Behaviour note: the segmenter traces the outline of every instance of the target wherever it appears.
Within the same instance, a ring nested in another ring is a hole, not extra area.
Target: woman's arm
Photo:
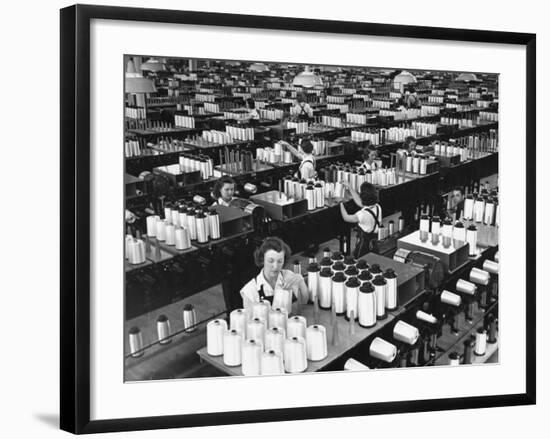
[[[298,288],[299,297],[297,297],[301,302],[303,304],[307,303],[309,299],[309,291],[305,282],[305,281],[302,276],[302,278],[299,283]]]
[[[127,209],[125,209],[125,221],[130,224],[134,223],[135,222],[137,218],[135,214],[129,210]]]
[[[284,282],[283,289],[292,290],[294,294],[301,303],[306,303],[309,296],[309,292],[303,276],[299,274],[287,271],[284,278]]]
[[[251,300],[241,291],[241,295],[243,303],[243,309],[244,309],[251,315],[254,302]]]
[[[298,150],[286,141],[280,141],[280,143],[284,144],[291,153],[296,157],[300,159],[302,158],[302,155],[299,150]]]
[[[343,219],[346,222],[353,223],[357,223],[358,221],[358,219],[356,215],[355,214],[351,215],[347,212],[343,204],[344,203],[340,203],[340,208]]]
[[[342,182],[343,186],[349,191],[351,196],[353,200],[356,204],[357,206],[362,208],[363,207],[359,194],[352,188],[350,186],[348,182]]]

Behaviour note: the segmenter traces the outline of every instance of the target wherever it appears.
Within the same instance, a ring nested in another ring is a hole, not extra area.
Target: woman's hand
[[[135,214],[132,212],[126,209],[125,212],[125,221],[130,224],[134,223],[135,222],[137,218]]]
[[[291,146],[293,145],[289,145],[291,144],[283,140],[279,140],[278,142],[275,142],[281,144],[283,146]]]
[[[301,303],[307,303],[309,298],[309,291],[305,282],[303,278],[302,278],[299,284],[299,295],[298,299],[301,300]]]
[[[298,274],[294,274],[291,278],[285,281],[283,289],[291,290],[298,300],[302,303],[307,303],[308,295],[309,297],[309,292],[306,284],[304,279],[303,279],[302,275]]]
[[[350,188],[350,183],[346,181],[343,181],[342,184],[343,187],[349,190]]]
[[[300,283],[300,282],[304,282],[303,277],[299,274],[292,273],[294,274],[286,279],[284,279],[283,288],[283,289],[288,290],[294,290],[299,287]]]

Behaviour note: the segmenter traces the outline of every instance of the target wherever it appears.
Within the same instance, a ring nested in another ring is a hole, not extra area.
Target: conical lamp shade
[[[304,71],[300,73],[293,79],[292,84],[295,86],[301,86],[307,88],[313,87],[318,85],[322,85],[323,83],[322,79],[313,72],[311,72],[307,66]]]
[[[260,72],[264,72],[269,70],[268,66],[263,63],[254,63],[249,66],[249,70],[251,71]]]
[[[165,65],[158,60],[153,58],[151,58],[141,65],[141,70],[144,70],[154,72],[165,70]]]
[[[466,82],[473,81],[478,81],[478,79],[476,75],[472,73],[461,73],[456,79],[456,81],[462,81]]]
[[[149,79],[144,78],[141,74],[137,73],[135,67],[134,63],[132,59],[130,59],[127,64],[127,67],[125,77],[125,93],[148,93],[157,92],[153,81]]]

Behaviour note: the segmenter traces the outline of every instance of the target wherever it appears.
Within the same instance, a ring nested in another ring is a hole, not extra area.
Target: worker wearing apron
[[[375,171],[378,167],[378,153],[376,147],[369,145],[365,150],[363,156],[364,162],[359,166],[366,170]]]
[[[317,175],[316,171],[316,167],[315,158],[313,155],[313,144],[308,140],[304,140],[300,146],[302,153],[297,157],[301,158],[301,162],[298,171],[298,176],[303,179],[307,181],[314,179]]]
[[[374,185],[366,182],[361,185],[360,195],[350,187],[348,182],[342,184],[349,190],[353,200],[361,208],[354,214],[349,214],[345,208],[343,203],[340,203],[340,209],[344,221],[348,223],[357,224],[358,239],[353,254],[356,259],[363,256],[367,253],[377,251],[378,237],[378,230],[382,221],[382,209],[378,203],[378,192]]]
[[[307,181],[315,179],[317,175],[316,170],[316,162],[314,157],[313,152],[314,147],[310,140],[304,140],[300,146],[300,150],[297,149],[289,143],[284,141],[280,141],[295,157],[301,160],[296,176]]]
[[[299,96],[298,101],[294,107],[293,112],[293,114],[297,116],[299,118],[307,119],[313,116],[313,112],[311,108],[308,103],[307,103],[303,97]]]
[[[248,99],[247,101],[246,108],[248,112],[248,119],[255,120],[259,120],[260,116],[258,112],[255,107],[255,103],[253,99]]]
[[[241,294],[243,301],[243,307],[251,314],[253,304],[262,301],[267,301],[275,308],[285,309],[290,314],[292,310],[292,302],[300,296],[302,304],[307,300],[308,290],[302,275],[283,268],[285,263],[291,255],[289,246],[283,241],[276,237],[267,237],[254,254],[256,265],[262,269],[259,274],[248,282],[241,290]]]

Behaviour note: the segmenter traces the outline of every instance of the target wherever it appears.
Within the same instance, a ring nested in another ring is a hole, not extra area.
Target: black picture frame
[[[536,211],[536,34],[352,22],[167,10],[81,5],[74,5],[60,10],[60,29],[61,149],[60,153],[61,177],[61,273],[61,277],[60,424],[62,429],[76,434],[182,427],[337,417],[535,404],[536,398]],[[90,420],[90,225],[90,22],[94,19],[171,23],[365,35],[392,37],[512,44],[526,46],[526,186],[526,288],[527,296],[526,319],[526,393],[491,396],[439,399],[283,409],[101,420]]]

